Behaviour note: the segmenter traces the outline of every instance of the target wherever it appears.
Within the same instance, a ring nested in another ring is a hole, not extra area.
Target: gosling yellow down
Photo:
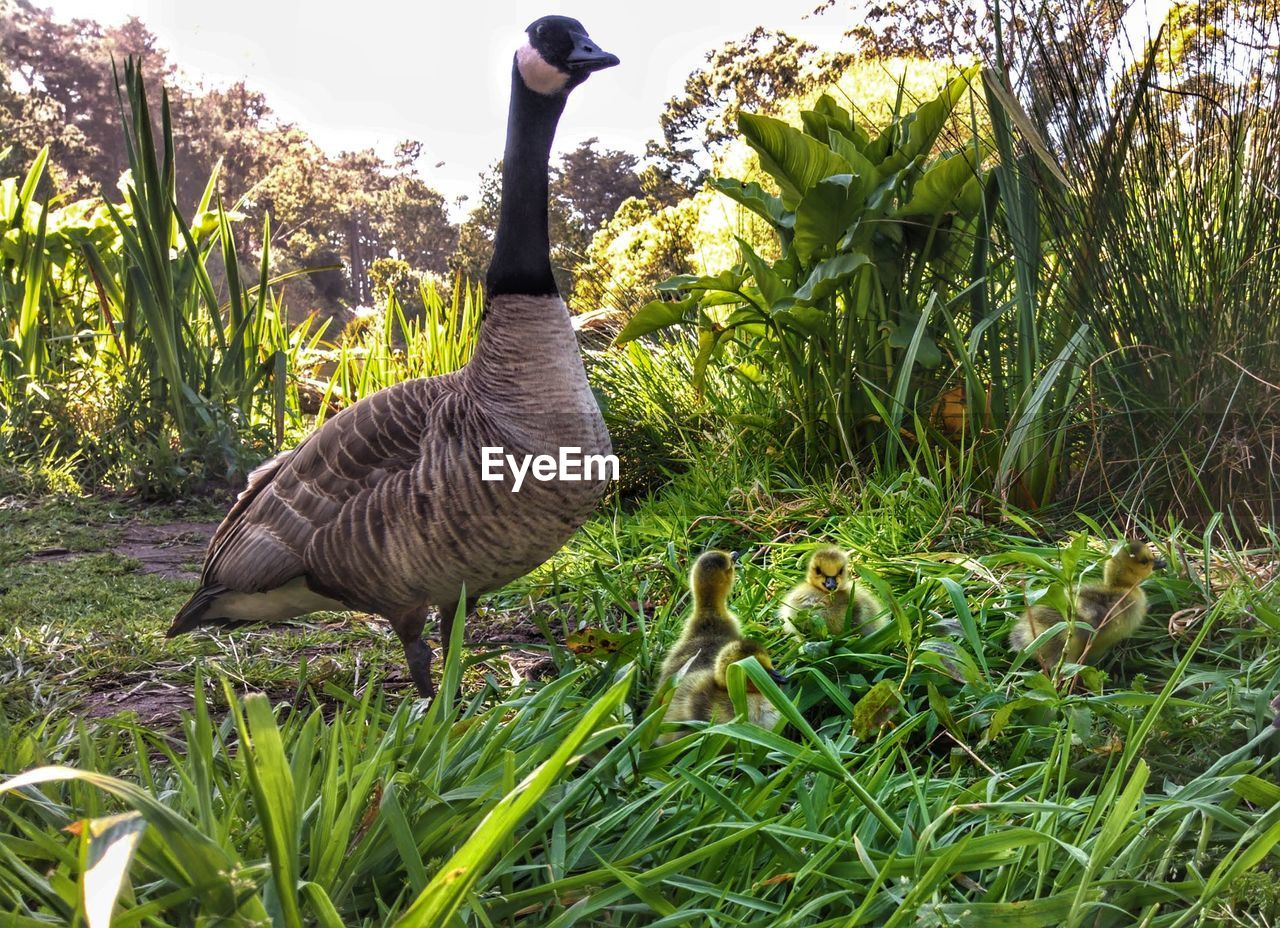
[[[1076,594],[1072,609],[1070,638],[1065,632],[1053,637],[1038,649],[1036,657],[1046,671],[1052,670],[1065,656],[1066,661],[1076,663],[1094,663],[1119,642],[1132,635],[1144,620],[1147,610],[1147,599],[1139,584],[1165,563],[1153,554],[1148,544],[1140,541],[1131,541],[1124,544],[1105,564],[1102,584],[1082,585]],[[1010,635],[1010,646],[1017,651],[1026,650],[1039,635],[1064,620],[1064,616],[1053,606],[1037,605],[1028,608],[1015,625]]]
[[[785,631],[792,635],[804,638],[820,638],[846,634],[846,618],[850,630],[863,635],[869,634],[884,626],[885,621],[877,618],[884,608],[873,595],[855,586],[847,552],[833,546],[825,546],[814,551],[809,560],[804,581],[796,585],[785,597],[778,612]]]
[[[734,717],[734,707],[727,687],[727,672],[730,665],[753,656],[777,683],[787,683],[788,679],[774,669],[768,652],[761,643],[752,639],[739,637],[724,641],[717,651],[712,668],[693,671],[685,674],[673,695],[665,717],[669,722],[684,722],[698,720],[709,722],[727,721]],[[778,712],[764,695],[760,693],[748,677],[746,684],[747,718],[761,727],[772,728],[780,718]],[[663,743],[679,737],[677,733],[669,733],[661,739]]]
[[[681,636],[668,653],[662,666],[660,682],[682,671],[690,672],[712,669],[719,650],[725,643],[743,637],[738,621],[728,607],[728,597],[735,578],[734,555],[720,550],[708,550],[697,559],[691,571],[689,580],[693,601],[692,610],[685,622]]]

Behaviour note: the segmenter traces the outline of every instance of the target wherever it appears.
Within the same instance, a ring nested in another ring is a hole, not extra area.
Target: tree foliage
[[[779,101],[792,100],[808,95],[843,72],[852,60],[847,54],[821,51],[814,45],[782,32],[758,27],[738,41],[732,41],[706,54],[706,65],[688,77],[682,94],[669,99],[660,118],[662,140],[651,143],[648,154],[666,171],[666,177],[692,192],[706,179],[709,155],[736,135],[736,119],[742,110],[773,115]]]
[[[218,193],[227,206],[235,205],[251,220],[240,225],[241,248],[249,248],[251,232],[269,218],[275,231],[273,248],[282,267],[344,266],[341,272],[319,272],[304,284],[315,308],[333,311],[338,305],[371,301],[372,287],[366,272],[378,257],[393,256],[421,271],[443,274],[457,237],[444,200],[415,170],[422,144],[403,141],[391,162],[369,150],[332,155],[322,150],[303,129],[277,119],[263,94],[240,82],[219,89],[185,83],[153,35],[136,17],[112,28],[82,18],[63,23],[27,0],[0,0],[0,132],[16,164],[28,164],[46,143],[58,172],[50,178],[53,189],[74,198],[114,191],[127,165],[113,65],[132,55],[145,61],[149,94],[158,99],[161,84],[168,90],[174,122],[179,204],[189,209],[200,199],[207,178],[218,168]]]

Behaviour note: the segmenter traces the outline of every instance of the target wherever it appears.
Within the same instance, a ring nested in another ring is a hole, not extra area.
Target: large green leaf
[[[932,163],[915,183],[909,200],[895,211],[896,216],[912,216],[935,217],[947,212],[956,212],[971,215],[981,208],[981,189],[978,167],[979,152],[970,147],[962,151],[943,156]]]
[[[917,157],[928,154],[955,106],[969,88],[981,66],[975,65],[967,69],[947,84],[938,96],[897,120],[883,131],[868,150],[869,156],[872,149],[885,151],[885,156],[878,166],[884,176],[901,170]]]
[[[781,191],[783,206],[794,210],[800,201],[821,179],[837,174],[853,173],[851,165],[827,145],[777,119],[743,112],[738,119],[739,127],[759,157],[761,166],[778,184]]]
[[[865,253],[857,252],[842,254],[822,262],[815,267],[804,284],[795,294],[797,301],[804,303],[814,303],[826,299],[847,283],[864,268],[873,264]]]
[[[793,299],[792,286],[781,277],[777,270],[761,258],[745,240],[738,237],[737,241],[745,264],[750,271],[767,305],[773,307],[783,301]]]
[[[836,133],[860,152],[867,144],[869,139],[865,131],[855,123],[849,111],[838,105],[830,95],[824,93],[819,99],[812,110],[801,113],[802,122],[807,132],[820,141],[827,141],[831,132]]]
[[[869,183],[864,179],[852,174],[840,174],[821,180],[806,194],[797,207],[793,250],[803,266],[811,266],[814,260],[834,256],[841,238],[863,211]]]
[[[657,331],[679,324],[692,321],[686,314],[695,309],[699,303],[695,295],[682,300],[674,301],[654,300],[642,307],[628,322],[616,338],[614,344],[621,345]]]
[[[767,192],[756,182],[745,183],[735,179],[716,178],[710,181],[711,186],[768,221],[779,229],[789,229],[794,225],[795,217],[785,208],[781,199]]]

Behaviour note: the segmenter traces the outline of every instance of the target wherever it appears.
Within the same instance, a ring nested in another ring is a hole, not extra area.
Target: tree
[[[473,281],[482,281],[491,257],[500,212],[501,190],[501,162],[495,162],[479,175],[477,203],[459,229],[455,249],[447,263],[449,274]]]
[[[247,218],[235,228],[243,253],[252,254],[264,219],[271,219],[274,255],[281,269],[345,264],[345,274],[326,271],[311,275],[310,288],[319,305],[294,308],[335,310],[341,302],[369,302],[373,295],[366,271],[377,257],[396,255],[420,271],[442,272],[457,237],[442,198],[414,170],[422,143],[402,142],[391,164],[371,151],[326,155],[301,128],[277,120],[264,95],[239,82],[224,89],[186,84],[147,28],[137,18],[111,28],[83,18],[62,23],[27,0],[0,0],[0,136],[16,164],[28,163],[46,143],[51,147],[52,189],[77,199],[113,193],[126,163],[112,64],[131,56],[143,59],[148,94],[155,103],[167,89],[174,126],[179,204],[187,211],[196,204],[216,166],[220,165],[217,191],[225,206],[238,208]]]
[[[570,293],[573,288],[573,268],[583,262],[593,236],[616,212],[623,201],[643,194],[641,179],[636,170],[639,158],[626,152],[606,149],[597,152],[598,139],[593,137],[583,142],[574,150],[564,155],[551,173],[549,217],[552,247],[552,262],[562,293]]]
[[[131,18],[122,25],[105,29],[95,22],[78,18],[67,23],[56,22],[50,11],[37,8],[27,0],[0,0],[0,130],[22,159],[27,161],[46,143],[59,173],[54,177],[64,191],[75,196],[95,194],[104,188],[113,188],[126,163],[112,64],[133,56],[147,59],[148,92],[159,98],[159,86],[172,80],[173,72],[155,38],[137,18]]]
[[[801,97],[841,74],[853,59],[846,53],[821,52],[816,46],[785,33],[758,27],[746,36],[707,53],[707,65],[687,77],[683,94],[670,99],[660,117],[662,141],[651,142],[647,153],[665,169],[667,178],[682,185],[691,193],[705,181],[706,162],[715,149],[737,135],[736,118],[742,110],[765,114],[773,113],[779,101]]]

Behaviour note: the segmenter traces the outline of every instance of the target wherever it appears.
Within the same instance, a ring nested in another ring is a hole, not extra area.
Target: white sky
[[[213,3],[166,0],[43,0],[59,18],[88,17],[110,25],[136,14],[191,79],[222,85],[241,78],[264,93],[279,118],[298,123],[329,151],[373,147],[386,156],[402,138],[421,139],[426,149],[420,166],[426,179],[449,199],[475,192],[477,173],[501,155],[509,87],[511,54],[523,40],[523,27],[543,14],[560,12],[580,19],[600,46],[622,58],[622,66],[596,75],[574,93],[560,127],[556,147],[563,152],[594,134],[606,145],[641,153],[646,140],[659,135],[658,116],[665,101],[680,90],[687,75],[702,63],[705,52],[760,25],[782,28],[825,47],[835,47],[853,19],[846,3],[814,19],[807,17],[819,0],[635,0],[628,2],[537,0],[472,0],[465,2],[366,0],[342,3],[283,0],[223,0]]]

